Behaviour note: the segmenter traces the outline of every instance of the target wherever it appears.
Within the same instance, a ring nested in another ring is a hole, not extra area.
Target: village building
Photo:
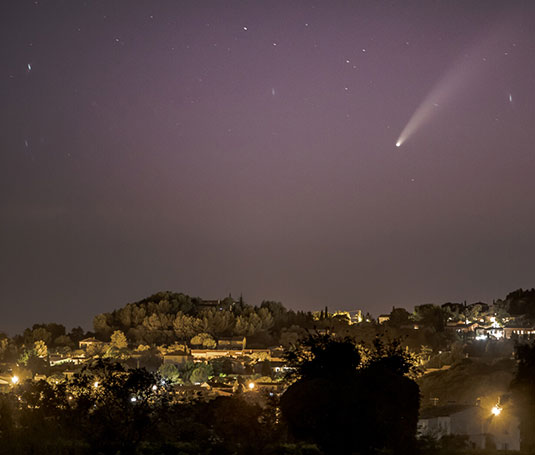
[[[520,450],[520,443],[519,420],[506,408],[497,407],[489,409],[474,405],[461,405],[453,404],[451,405],[432,407],[421,411],[418,423],[418,437],[427,436],[437,439],[447,435],[459,435],[466,436],[471,447],[475,449],[492,449],[516,451]]]

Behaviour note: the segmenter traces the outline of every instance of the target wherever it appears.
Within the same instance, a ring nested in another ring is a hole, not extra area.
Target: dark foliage
[[[517,316],[524,315],[533,321],[535,318],[535,289],[534,288],[527,290],[519,289],[508,294],[505,301],[508,312],[513,316]]]
[[[25,454],[43,455],[54,454],[84,455],[141,454],[229,454],[244,455],[254,453],[271,453],[271,447],[280,443],[282,434],[278,423],[276,404],[265,403],[263,407],[240,396],[220,397],[209,400],[194,399],[184,402],[171,402],[172,392],[159,377],[142,369],[125,370],[119,363],[97,361],[70,380],[56,383],[26,381],[11,392],[0,395],[0,454],[20,455]]]
[[[394,453],[409,453],[414,443],[419,403],[419,390],[417,384],[405,375],[411,370],[407,357],[397,344],[387,346],[380,342],[366,353],[367,359],[364,363],[354,341],[348,338],[340,340],[331,336],[309,336],[302,346],[295,349],[288,357],[289,364],[294,368],[292,376],[299,379],[289,387],[281,399],[281,409],[290,431],[295,438],[316,443],[328,454],[372,454],[384,449]]]

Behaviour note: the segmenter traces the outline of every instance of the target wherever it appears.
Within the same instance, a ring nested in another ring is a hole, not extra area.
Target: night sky
[[[279,300],[292,309],[362,309],[376,315],[397,306],[502,298],[512,289],[535,286],[535,126],[535,1],[332,1],[149,1],[3,0],[0,7],[0,210],[0,275],[1,329],[12,334],[36,322],[57,322],[91,328],[92,317],[165,289],[210,299],[242,294],[247,303],[258,304],[264,299]],[[409,131],[395,147],[407,123]]]

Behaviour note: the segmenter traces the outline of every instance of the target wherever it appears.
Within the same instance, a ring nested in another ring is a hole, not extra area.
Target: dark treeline
[[[0,454],[69,455],[143,455],[167,454],[186,455],[245,454],[274,455],[306,455],[445,454],[466,453],[466,439],[461,436],[446,436],[439,440],[415,438],[420,396],[417,383],[413,379],[418,372],[412,356],[396,342],[385,343],[378,339],[366,348],[349,338],[339,338],[328,335],[311,335],[287,352],[290,385],[282,396],[239,391],[230,396],[209,397],[202,394],[192,394],[171,385],[160,376],[142,369],[129,368],[110,360],[95,360],[70,379],[27,381],[0,395]],[[530,454],[535,447],[532,429],[535,418],[535,389],[533,385],[535,345],[519,345],[516,353],[519,367],[511,387],[516,413],[520,418],[523,449]]]
[[[354,340],[337,338],[326,335],[313,335],[288,352],[287,360],[290,367],[292,384],[280,399],[273,394],[239,392],[231,396],[206,398],[202,395],[187,395],[179,388],[171,386],[158,375],[142,369],[126,369],[119,363],[98,359],[70,379],[26,381],[0,397],[0,454],[123,454],[341,454],[406,453],[414,448],[419,401],[418,387],[411,377],[413,366],[411,357],[397,343],[385,344],[378,341],[369,349],[359,348]]]

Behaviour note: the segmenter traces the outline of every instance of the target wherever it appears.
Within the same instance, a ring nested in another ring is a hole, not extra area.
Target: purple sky
[[[165,289],[208,298],[242,294],[248,303],[258,304],[264,299],[279,300],[293,309],[360,308],[373,314],[429,302],[493,300],[516,288],[535,286],[535,166],[533,148],[535,141],[535,1],[241,1],[50,1],[5,0],[0,4],[0,146],[0,296],[3,330],[13,333],[36,322],[51,321],[90,328],[92,316]],[[431,112],[400,148],[394,147],[400,133],[423,101],[432,103]],[[438,86],[439,100],[428,99]]]

